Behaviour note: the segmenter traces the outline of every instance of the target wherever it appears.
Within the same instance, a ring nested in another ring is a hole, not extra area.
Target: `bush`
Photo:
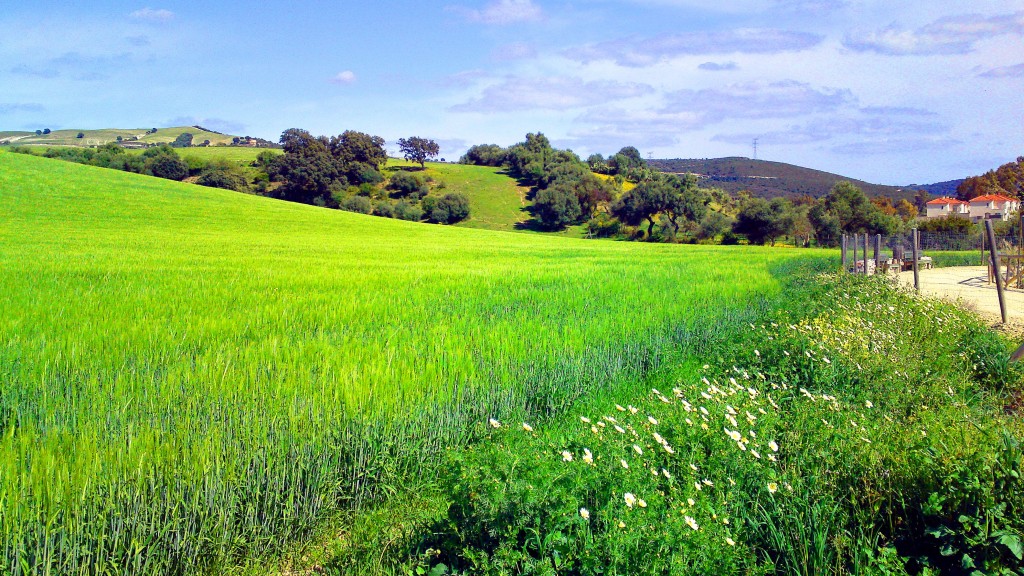
[[[392,191],[392,196],[402,198],[407,197],[417,201],[429,192],[429,188],[423,179],[417,175],[402,171],[393,175],[388,184],[388,189]]]
[[[203,186],[219,188],[240,191],[247,187],[245,181],[241,176],[230,171],[219,168],[212,168],[202,173],[199,177],[196,183]]]
[[[613,218],[606,212],[597,212],[586,224],[587,230],[590,235],[594,237],[610,237],[618,235],[622,229],[622,223]]]
[[[84,138],[84,134],[83,132],[79,132],[76,136],[77,139],[81,139]]]
[[[397,203],[394,208],[394,217],[402,220],[418,222],[423,219],[424,211],[420,208],[403,200]]]
[[[361,196],[352,196],[340,202],[339,208],[346,211],[354,212],[364,214],[371,214],[373,210],[373,206],[368,198]]]
[[[453,224],[466,219],[470,215],[470,210],[468,198],[461,194],[450,193],[430,203],[429,210],[426,211],[429,218],[432,222],[443,224]]]
[[[385,201],[381,201],[374,206],[372,214],[376,216],[391,218],[395,217],[394,216],[394,210],[391,204]]]
[[[727,230],[727,231],[723,233],[722,238],[721,245],[739,245],[740,236],[731,230]]]
[[[148,158],[145,162],[145,170],[152,175],[157,177],[179,181],[187,177],[189,173],[189,169],[186,163],[174,153],[161,153]]]

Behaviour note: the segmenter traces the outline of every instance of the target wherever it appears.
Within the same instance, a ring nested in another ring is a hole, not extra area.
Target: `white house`
[[[943,217],[951,215],[956,215],[964,217],[970,217],[970,203],[948,197],[940,197],[927,202],[926,207],[926,218],[932,218]]]
[[[1020,209],[1021,201],[1009,197],[997,194],[989,194],[972,198],[969,203],[969,211],[970,217],[974,220],[978,220],[997,219],[1005,221],[1009,219],[1010,215]]]

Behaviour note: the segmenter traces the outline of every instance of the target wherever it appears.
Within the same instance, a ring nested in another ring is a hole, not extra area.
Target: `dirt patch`
[[[981,266],[938,268],[919,271],[922,294],[947,300],[976,313],[990,323],[994,328],[1006,334],[1014,341],[1024,341],[1024,291],[1012,289],[1005,289],[1008,321],[1005,325],[1001,323],[1000,309],[995,284],[989,283],[987,267]],[[913,272],[903,272],[900,276],[900,281],[906,285],[913,286]]]

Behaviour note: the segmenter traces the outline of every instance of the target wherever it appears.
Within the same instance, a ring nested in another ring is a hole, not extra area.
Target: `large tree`
[[[398,144],[406,160],[419,163],[423,169],[427,159],[436,158],[439,153],[439,146],[435,141],[415,136],[405,139],[403,138],[398,140]]]
[[[761,244],[769,243],[774,246],[776,239],[790,233],[797,217],[792,204],[789,200],[782,198],[776,198],[769,201],[759,198],[751,198],[743,207],[739,213],[733,228],[736,233],[745,235],[752,243]]]

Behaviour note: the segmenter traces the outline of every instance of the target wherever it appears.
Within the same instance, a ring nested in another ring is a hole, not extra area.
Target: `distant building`
[[[1021,208],[1021,201],[999,194],[988,194],[972,198],[969,203],[969,212],[971,219],[978,221],[996,219],[1006,221],[1014,213]]]
[[[927,202],[926,207],[926,218],[932,218],[943,217],[953,215],[964,217],[970,217],[970,203],[948,197],[940,197]]]

